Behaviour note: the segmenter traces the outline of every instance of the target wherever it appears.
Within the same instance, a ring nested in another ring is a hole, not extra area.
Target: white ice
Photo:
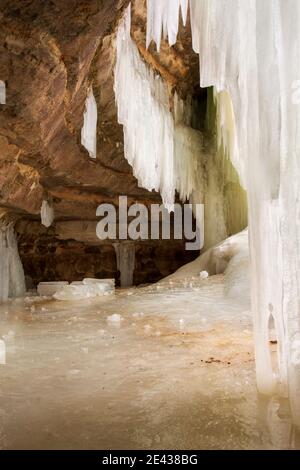
[[[86,100],[84,116],[84,121],[81,133],[81,142],[88,152],[90,157],[95,159],[97,156],[97,104],[94,96],[92,86],[88,93]]]
[[[64,285],[55,292],[53,296],[56,300],[79,300],[112,294],[114,291],[114,279],[94,279],[86,278],[81,281],[75,281],[68,285]]]
[[[43,200],[42,202],[41,211],[41,223],[46,227],[50,227],[54,219],[54,210],[52,206],[47,200]]]
[[[177,189],[182,200],[189,199],[194,190],[198,190],[199,180],[199,160],[202,148],[202,137],[200,132],[191,128],[191,102],[183,102],[177,96],[171,97],[167,84],[146,65],[140,55],[136,45],[130,35],[130,4],[118,29],[116,44],[117,55],[114,85],[118,114],[118,122],[123,125],[125,157],[133,168],[133,172],[141,186],[149,190],[155,190],[160,192],[165,207],[172,211],[174,202],[175,190]],[[172,99],[174,111],[170,110]],[[187,4],[183,0],[175,3]]]
[[[218,103],[220,121],[219,140],[228,148],[228,152],[248,192],[252,293],[255,335],[257,383],[260,391],[267,394],[277,391],[283,395],[288,393],[295,423],[300,424],[300,367],[292,359],[295,350],[299,350],[300,316],[300,254],[299,250],[300,230],[300,159],[299,154],[300,132],[300,105],[294,98],[295,86],[300,76],[300,63],[298,59],[300,47],[300,2],[295,0],[261,1],[249,0],[189,0],[193,46],[194,50],[199,53],[200,65],[200,87],[214,86]],[[166,15],[163,1],[148,0],[147,38],[155,40],[159,47],[161,31],[166,23],[173,32],[178,30],[178,15],[173,12]],[[279,347],[276,368],[272,364],[268,343],[270,318],[274,318]],[[171,44],[175,38],[172,32]]]
[[[6,104],[6,86],[4,81],[0,80],[0,104]]]

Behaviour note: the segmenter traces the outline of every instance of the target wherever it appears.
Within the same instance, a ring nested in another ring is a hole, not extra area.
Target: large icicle
[[[197,172],[202,146],[201,133],[189,127],[191,119],[191,104],[182,102],[175,94],[174,101],[174,116],[170,110],[170,99],[168,87],[162,79],[157,75],[142,60],[136,45],[130,36],[130,4],[119,27],[117,37],[117,56],[114,85],[118,112],[118,121],[123,125],[124,135],[125,157],[133,168],[133,172],[141,186],[149,190],[155,190],[160,192],[164,204],[170,211],[173,207],[176,188],[179,192],[182,200],[188,199],[197,188],[198,182]],[[177,3],[183,6],[187,3],[182,1]],[[169,29],[169,38],[171,34]]]
[[[96,158],[97,154],[96,146],[97,144],[97,106],[95,98],[93,94],[94,93],[91,86],[86,100],[84,116],[84,122],[81,133],[81,142],[83,146],[87,149],[91,158]]]
[[[14,232],[13,224],[6,224],[0,221],[0,302],[5,302],[10,297],[17,297],[22,296],[25,292],[25,279],[22,264],[19,256],[17,242]]]
[[[227,97],[220,96],[221,130],[223,143],[231,125],[227,122],[228,100],[230,96],[236,132],[236,148],[233,139],[227,140],[230,155],[247,189],[248,194],[252,285],[252,297],[254,316],[257,379],[259,390],[265,393],[272,393],[276,390],[289,394],[293,419],[300,426],[300,254],[299,250],[300,238],[300,109],[299,102],[293,98],[300,75],[299,53],[300,49],[300,2],[296,0],[189,0],[190,7],[193,47],[200,57],[200,83],[202,87],[215,86],[216,93],[226,91]],[[148,22],[150,30],[148,37],[155,39],[159,47],[159,40],[155,32],[162,31],[165,24],[171,22],[172,31],[178,27],[177,14],[171,13],[168,19],[161,13],[163,0],[148,0]],[[268,326],[270,317],[274,318],[278,341],[278,365],[273,371],[268,344],[269,337]]]
[[[177,33],[179,18],[179,7],[181,7],[182,16],[184,25],[185,25],[187,16],[188,0],[165,0],[154,3],[151,1],[147,0],[147,49],[152,39],[156,42],[158,49],[160,49],[161,36],[163,31],[164,37],[168,37],[169,44],[172,45],[176,43]]]

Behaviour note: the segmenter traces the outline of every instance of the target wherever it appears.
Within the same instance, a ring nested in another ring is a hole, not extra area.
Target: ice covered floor
[[[0,306],[0,336],[6,341],[7,363],[0,366],[0,448],[5,449],[62,449],[167,448],[184,449],[193,448],[204,449],[291,448],[299,446],[299,439],[290,424],[287,405],[274,399],[268,400],[257,397],[255,382],[251,319],[248,306],[237,299],[224,297],[224,276],[220,274],[203,280],[174,279],[146,288],[120,290],[110,297],[74,302],[62,302],[32,298],[17,300]]]

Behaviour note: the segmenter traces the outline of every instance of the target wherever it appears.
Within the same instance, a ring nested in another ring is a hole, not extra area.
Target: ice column
[[[12,224],[5,224],[0,221],[0,302],[5,302],[10,297],[17,297],[22,296],[25,292],[25,281],[23,268],[18,251],[17,242]]]
[[[6,104],[6,89],[5,82],[1,80],[0,81],[0,104]]]
[[[133,276],[135,264],[135,247],[134,243],[123,242],[123,243],[114,244],[116,255],[117,263],[117,267],[120,272],[121,277],[120,278],[121,287],[128,287],[132,286],[133,282]]]
[[[50,227],[54,219],[54,211],[52,206],[47,200],[43,200],[41,208],[41,223],[46,227]]]
[[[257,381],[259,390],[265,393],[278,392],[289,395],[294,423],[300,424],[300,210],[300,103],[296,92],[300,77],[299,53],[300,49],[300,2],[296,0],[189,0],[193,46],[200,59],[200,87],[214,86],[217,94],[226,90],[226,102],[220,103],[221,122],[220,131],[223,139],[230,134],[229,130],[232,123],[228,123],[228,111],[234,118],[235,136],[227,141],[230,156],[247,190],[248,197],[253,311],[255,336]],[[163,1],[148,0],[148,40],[153,39],[159,43],[155,32],[163,30],[166,20],[161,11]],[[278,342],[278,365],[273,368],[269,347],[268,325],[271,314],[274,319]],[[177,15],[171,14],[167,21],[173,32],[178,26]]]
[[[84,116],[84,122],[81,133],[81,142],[88,152],[90,157],[95,159],[97,155],[96,147],[97,141],[97,106],[95,98],[93,94],[92,86],[91,86],[86,100]]]

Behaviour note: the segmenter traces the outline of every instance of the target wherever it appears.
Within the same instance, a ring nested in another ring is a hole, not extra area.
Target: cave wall
[[[118,276],[113,245],[100,243],[95,234],[96,209],[100,203],[113,203],[117,208],[119,195],[128,195],[128,203],[141,202],[148,207],[152,203],[161,203],[160,194],[140,188],[130,166],[124,157],[123,128],[118,124],[113,85],[115,58],[115,37],[117,27],[129,0],[113,0],[71,0],[67,2],[58,0],[0,0],[0,81],[5,82],[6,100],[0,102],[0,213],[15,221],[20,254],[27,277],[35,284],[42,280],[77,280],[85,276]],[[163,40],[159,54],[152,43],[146,51],[146,0],[133,0],[132,5],[132,34],[143,60],[168,83],[171,97],[176,91],[182,100],[191,96],[195,105],[194,128],[203,131],[204,146],[201,155],[205,180],[199,202],[205,203],[205,248],[244,227],[242,200],[238,182],[232,176],[224,178],[224,159],[220,159],[211,135],[213,124],[205,127],[207,92],[199,87],[199,67],[197,54],[193,53],[189,28],[180,28],[177,44],[170,48]],[[184,251],[184,241],[137,242],[134,284],[156,281],[194,258],[199,253]],[[92,83],[98,111],[96,160],[90,158],[80,139],[86,96]],[[40,210],[44,198],[52,202],[55,218],[54,225],[47,230],[40,224]],[[236,221],[240,210],[242,223]]]
[[[101,241],[96,239],[95,222],[89,228],[85,222],[86,234],[79,234],[78,227],[76,236],[78,240],[70,238],[70,228],[56,227],[45,228],[37,221],[23,221],[18,222],[15,227],[18,240],[19,252],[25,272],[27,288],[34,288],[40,281],[78,281],[86,277],[107,278],[116,278],[116,285],[120,284],[120,273],[117,268],[116,256],[114,246],[110,241]],[[135,266],[133,280],[133,285],[138,285],[157,281],[173,272],[185,263],[193,260],[200,253],[196,251],[185,251],[184,240],[161,240],[153,241],[144,240],[134,242],[135,248]],[[74,228],[74,222],[70,225]],[[58,236],[64,237],[64,239],[58,238]],[[79,241],[80,237],[85,241]]]

